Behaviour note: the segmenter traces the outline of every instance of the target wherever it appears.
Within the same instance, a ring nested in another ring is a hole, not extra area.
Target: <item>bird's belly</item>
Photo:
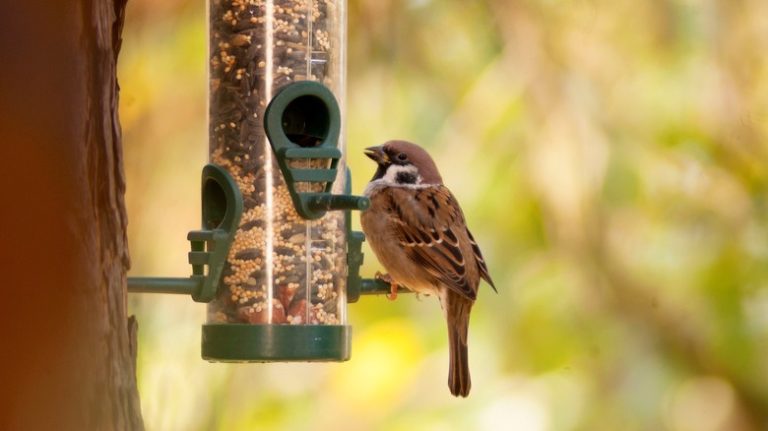
[[[412,291],[426,295],[438,293],[436,286],[428,281],[432,278],[426,270],[409,259],[398,240],[394,238],[381,217],[365,212],[361,218],[361,224],[366,235],[366,239],[377,258],[386,271],[395,281]]]

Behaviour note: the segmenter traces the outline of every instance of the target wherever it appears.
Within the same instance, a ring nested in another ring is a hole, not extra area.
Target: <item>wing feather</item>
[[[451,192],[444,185],[421,189],[397,189],[393,191],[389,214],[391,219],[390,225],[406,254],[411,260],[419,265],[433,278],[433,282],[443,284],[466,298],[475,300],[477,292],[477,284],[470,281],[467,265],[467,259],[477,259],[477,254],[474,250],[474,242],[470,239],[461,210]]]
[[[483,257],[479,247],[469,229],[467,229],[467,234],[471,244],[476,262],[477,262],[481,277],[492,287],[494,291],[498,293],[498,292],[494,284],[488,271],[486,263]]]

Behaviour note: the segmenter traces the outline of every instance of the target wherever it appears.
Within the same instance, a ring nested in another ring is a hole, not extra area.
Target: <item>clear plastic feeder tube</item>
[[[244,199],[244,212],[229,255],[217,297],[208,307],[208,323],[288,324],[295,325],[342,325],[346,323],[346,243],[343,211],[331,211],[319,220],[309,221],[300,217],[296,211],[264,130],[264,114],[266,107],[281,87],[296,81],[311,80],[320,82],[332,90],[341,106],[344,99],[345,0],[209,0],[210,39],[209,62],[210,71],[209,128],[211,161],[227,169],[237,183]],[[316,137],[297,133],[288,136],[300,146],[315,145]],[[333,191],[338,194],[344,187],[344,159],[339,164]],[[294,162],[310,167],[327,167],[328,160],[308,159]],[[324,185],[299,184],[304,192]],[[344,144],[341,140],[338,147],[344,152]]]

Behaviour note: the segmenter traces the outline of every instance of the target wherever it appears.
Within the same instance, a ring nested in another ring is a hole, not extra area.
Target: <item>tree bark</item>
[[[59,2],[34,1],[6,2],[0,8],[0,146],[0,206],[0,266],[3,276],[0,314],[0,430],[143,430],[135,374],[135,322],[126,316],[126,274],[129,264],[126,236],[121,136],[117,112],[118,94],[116,71],[125,0],[74,0]]]

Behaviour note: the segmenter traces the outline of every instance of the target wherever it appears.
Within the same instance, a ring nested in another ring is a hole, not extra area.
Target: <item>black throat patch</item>
[[[371,181],[374,181],[383,178],[386,173],[387,169],[387,167],[388,166],[378,165],[377,169]]]
[[[397,173],[395,181],[399,184],[416,184],[418,178],[415,173],[407,172],[402,172],[402,171]]]

